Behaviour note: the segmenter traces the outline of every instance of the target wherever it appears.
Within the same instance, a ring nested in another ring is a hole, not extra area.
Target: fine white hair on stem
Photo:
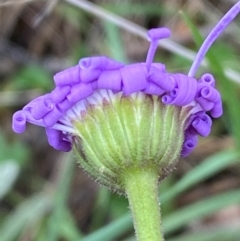
[[[106,10],[95,4],[85,0],[65,0],[65,2],[82,9],[89,13],[94,15],[100,18],[108,21],[127,31],[145,39],[146,39],[147,34],[147,30],[144,28],[132,22],[117,15]],[[173,53],[192,61],[194,60],[196,56],[196,52],[190,50],[179,44],[174,42],[174,41],[167,39],[162,39],[159,45],[163,48]],[[228,68],[224,68],[224,71],[227,77],[233,81],[240,84],[240,74],[237,72],[233,70]],[[207,67],[207,65],[208,65],[206,60],[202,61],[201,66]]]

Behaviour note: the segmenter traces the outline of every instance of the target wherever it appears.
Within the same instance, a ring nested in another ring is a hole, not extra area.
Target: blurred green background
[[[84,1],[78,0],[46,1],[0,0],[0,241],[81,241],[135,241],[128,205],[125,198],[108,192],[105,188],[99,187],[79,168],[71,154],[59,153],[48,146],[44,130],[39,127],[28,125],[27,131],[20,135],[15,135],[11,129],[12,114],[32,99],[52,89],[53,84],[52,75],[57,72],[77,63],[80,58],[92,55],[105,55],[126,63],[144,61],[149,44],[145,37],[145,30],[153,27],[164,26],[168,27],[173,31],[170,40],[162,41],[162,47],[158,49],[155,60],[166,64],[167,71],[187,73],[191,65],[192,59],[202,40],[227,10],[238,1],[222,0],[180,1],[106,0]],[[240,18],[236,19],[213,46],[207,57],[208,67],[199,68],[197,77],[206,72],[213,73],[217,81],[217,85],[223,97],[224,115],[221,119],[214,120],[213,130],[210,137],[201,140],[197,148],[188,158],[179,160],[178,168],[160,185],[160,193],[164,232],[167,241],[240,241],[240,105],[239,101],[240,91],[240,74],[239,70],[240,58]]]

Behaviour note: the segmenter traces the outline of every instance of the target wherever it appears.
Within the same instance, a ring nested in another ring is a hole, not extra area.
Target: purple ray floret
[[[97,82],[97,87],[100,89],[108,89],[116,91],[121,91],[122,85],[122,81],[121,72],[118,70],[110,70],[108,71],[103,71],[100,75]]]
[[[198,141],[197,135],[190,134],[187,130],[185,133],[185,141],[184,141],[181,155],[184,157],[188,156],[194,149],[197,145]]]
[[[56,74],[55,74],[53,78],[56,86],[64,86],[73,85],[80,82],[80,69],[78,65],[77,65],[62,71]]]
[[[53,129],[47,128],[46,129],[46,133],[48,137],[49,144],[54,148],[59,150],[67,152],[71,150],[71,143],[69,141],[65,140],[66,136],[64,136],[64,135],[61,131]]]
[[[92,95],[93,91],[93,85],[92,87],[91,83],[85,84],[87,83],[81,83],[73,85],[70,92],[66,97],[71,103],[75,103],[81,100],[86,98],[91,95]]]
[[[120,68],[121,77],[122,81],[123,89],[124,94],[127,95],[140,91],[146,88],[148,80],[147,79],[147,70],[140,64],[132,64],[134,65],[129,65],[122,68]]]
[[[63,86],[59,86],[54,89],[51,93],[51,98],[55,103],[59,103],[63,101],[65,99],[66,95],[68,95],[70,93],[71,89],[71,87],[67,85]]]
[[[163,103],[168,104],[176,105],[179,106],[184,106],[188,104],[192,101],[193,101],[196,95],[197,89],[197,81],[194,79],[182,74],[172,74],[171,76],[174,88],[169,92],[165,95],[164,95],[162,99]]]
[[[84,58],[79,61],[79,65],[81,69],[85,69],[100,70],[115,70],[120,68],[124,66],[125,65],[114,60],[108,58],[104,56],[97,56],[95,57],[88,57]]]

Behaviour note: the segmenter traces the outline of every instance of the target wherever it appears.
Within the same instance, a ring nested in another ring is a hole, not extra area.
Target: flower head
[[[70,151],[74,147],[82,166],[104,185],[109,186],[114,182],[114,189],[121,191],[121,186],[116,180],[121,169],[138,166],[143,167],[157,163],[155,168],[159,171],[159,178],[166,176],[181,155],[186,156],[197,146],[197,135],[206,136],[210,133],[212,124],[211,117],[205,112],[209,112],[212,117],[219,117],[222,113],[222,107],[221,96],[215,88],[215,80],[211,74],[204,74],[199,80],[181,73],[168,73],[163,63],[152,63],[159,39],[169,37],[170,31],[167,27],[148,30],[148,37],[151,42],[145,63],[140,63],[125,65],[116,61],[103,56],[82,58],[77,65],[58,73],[54,76],[55,88],[52,92],[36,98],[13,115],[13,130],[17,133],[24,132],[27,122],[44,127],[48,138],[49,144],[56,149],[62,151]]]
[[[185,136],[185,140],[182,150],[182,155],[186,155],[190,153],[196,145],[197,141],[197,135],[207,136],[210,132],[212,122],[206,111],[209,111],[212,117],[219,117],[222,113],[221,98],[219,93],[215,88],[215,82],[214,77],[210,74],[204,74],[199,81],[192,77],[179,73],[170,73],[166,72],[165,65],[161,63],[152,63],[153,57],[158,44],[159,39],[165,38],[170,35],[170,31],[166,28],[150,29],[147,36],[151,42],[150,48],[147,56],[146,63],[141,63],[125,65],[116,61],[103,56],[82,58],[77,65],[58,73],[54,76],[55,88],[52,92],[39,97],[35,99],[28,104],[21,110],[15,113],[13,117],[13,129],[16,133],[20,133],[24,131],[26,126],[26,122],[45,127],[50,146],[58,150],[65,151],[70,151],[72,146],[72,139],[77,133],[73,124],[74,120],[83,118],[90,106],[106,101],[107,102],[117,98],[124,98],[128,96],[144,94],[145,95],[158,97],[160,102],[167,106],[170,105],[178,107],[182,110],[188,109],[185,120],[186,121],[184,130]]]
[[[151,42],[145,63],[138,63],[126,65],[104,56],[82,58],[77,65],[57,73],[54,77],[55,87],[53,91],[33,100],[13,115],[12,127],[17,134],[25,131],[27,122],[44,127],[50,145],[59,151],[69,151],[74,147],[83,167],[97,179],[99,174],[105,177],[99,181],[109,187],[112,180],[118,178],[123,169],[150,166],[159,169],[159,176],[160,180],[172,168],[180,155],[187,156],[196,147],[198,135],[205,137],[210,134],[212,123],[211,117],[216,118],[220,117],[223,111],[220,93],[216,90],[214,77],[208,73],[203,75],[197,80],[194,76],[204,56],[211,45],[240,11],[240,2],[237,2],[219,22],[206,39],[200,49],[188,74],[167,72],[164,63],[152,63],[159,40],[170,36],[170,30],[166,28],[156,28],[148,31],[148,38]],[[121,190],[121,183],[117,182],[114,188]]]

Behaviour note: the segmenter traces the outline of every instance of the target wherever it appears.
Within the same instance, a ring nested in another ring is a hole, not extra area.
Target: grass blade
[[[51,207],[52,203],[52,197],[41,194],[40,195],[36,195],[28,199],[17,207],[18,208],[11,213],[10,213],[4,221],[0,230],[1,237],[1,241],[11,241],[16,239],[16,238],[21,232],[26,227],[36,223],[37,222],[48,212]]]
[[[222,241],[239,241],[240,233],[240,229],[228,228],[230,227],[226,228],[220,228],[222,229],[217,228],[213,229],[203,230],[196,232],[188,234],[182,235],[179,237],[174,238],[172,239],[167,240],[169,241],[194,241],[217,241],[215,240]]]
[[[226,151],[220,152],[207,158],[201,163],[197,166],[192,169],[181,178],[169,191],[163,194],[161,199],[162,203],[166,202],[175,197],[179,194],[194,186],[196,184],[201,182],[214,175],[223,170],[227,167],[231,165],[239,162],[240,153],[236,151],[232,150],[228,150],[230,151]]]
[[[230,206],[231,205],[238,204],[240,201],[240,194],[239,190],[233,190],[235,191],[231,191],[205,199],[193,204],[189,205],[185,207],[180,210],[176,211],[172,214],[171,214],[164,218],[163,223],[163,227],[165,234],[170,233],[179,229],[183,227],[192,221],[197,220],[204,218],[221,210],[226,207]]]
[[[52,241],[58,240],[58,238],[61,232],[61,225],[60,223],[64,216],[64,211],[66,207],[66,205],[69,189],[70,191],[70,186],[73,172],[74,168],[74,163],[73,159],[71,155],[66,155],[63,161],[62,173],[60,174],[60,178],[55,195],[54,203],[52,213],[48,221],[48,231],[47,240]]]
[[[128,63],[127,58],[125,53],[123,44],[121,40],[120,29],[111,23],[106,21],[104,23],[106,33],[107,41],[106,39],[106,44],[110,51],[111,55],[114,59],[124,63]]]

